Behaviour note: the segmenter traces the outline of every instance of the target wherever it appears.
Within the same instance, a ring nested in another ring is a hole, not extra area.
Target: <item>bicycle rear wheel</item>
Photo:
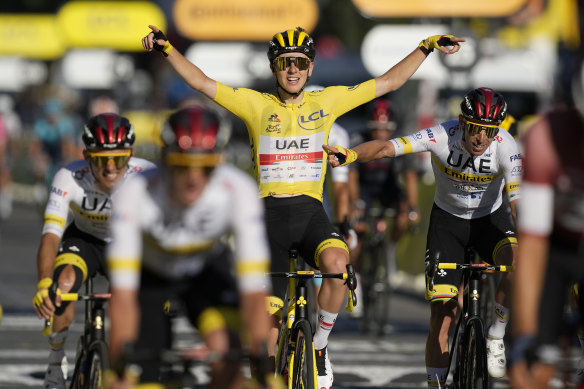
[[[101,389],[103,386],[103,380],[104,374],[107,369],[109,364],[107,347],[104,341],[97,341],[92,343],[89,349],[87,361],[87,373],[85,381],[84,389]]]
[[[461,387],[467,389],[488,389],[489,385],[489,378],[486,361],[486,343],[483,325],[481,321],[477,319],[471,319],[466,325],[464,336],[465,337],[461,353],[462,370],[460,372],[460,379]]]
[[[293,389],[316,389],[316,368],[314,347],[312,339],[312,331],[309,324],[306,320],[298,321],[293,329],[295,344],[290,357],[290,366],[292,366],[292,371],[290,376],[289,387]]]

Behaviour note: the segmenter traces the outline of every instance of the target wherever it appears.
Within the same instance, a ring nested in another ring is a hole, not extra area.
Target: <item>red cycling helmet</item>
[[[391,106],[391,102],[386,99],[378,99],[373,102],[373,108],[369,114],[370,120],[368,120],[367,125],[368,129],[372,130],[376,129],[393,131],[396,127],[396,123],[393,119],[394,114]]]
[[[170,116],[164,126],[161,135],[163,146],[163,164],[170,165],[205,167],[215,166],[223,162],[222,151],[229,139],[230,129],[224,120],[215,112],[205,107],[192,107],[178,110]]]
[[[127,118],[114,113],[104,113],[91,117],[85,125],[82,140],[87,150],[104,149],[116,149],[131,148],[135,140],[135,135],[133,126]]]
[[[499,125],[505,119],[507,112],[507,105],[503,96],[499,93],[490,88],[482,87],[470,91],[465,95],[460,105],[462,114],[467,120],[478,120]]]

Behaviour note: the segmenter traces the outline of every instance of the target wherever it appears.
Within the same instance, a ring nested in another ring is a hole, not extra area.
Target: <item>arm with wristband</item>
[[[142,46],[149,51],[155,50],[160,52],[166,58],[177,73],[191,88],[204,94],[209,98],[214,99],[217,90],[216,81],[208,77],[194,64],[188,61],[179,51],[174,48],[162,31],[153,25],[149,25],[151,32],[146,35],[142,40]]]
[[[455,54],[460,48],[459,43],[466,40],[451,35],[435,35],[422,40],[416,49],[382,75],[376,78],[376,90],[375,97],[379,97],[399,88],[411,77],[431,52],[436,49],[445,54]]]
[[[351,149],[345,148],[338,145],[333,146],[323,145],[323,149],[328,153],[328,158],[329,162],[332,167],[344,166],[355,161],[366,162],[386,157],[395,157],[395,149],[393,145],[390,141],[373,140],[368,142],[363,143]]]

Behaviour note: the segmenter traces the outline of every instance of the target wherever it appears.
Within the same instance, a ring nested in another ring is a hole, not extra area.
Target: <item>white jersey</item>
[[[110,194],[97,189],[95,179],[86,160],[77,160],[58,170],[53,179],[45,212],[42,234],[52,233],[61,238],[66,228],[73,221],[78,229],[97,238],[107,242],[109,238],[109,222],[111,211],[111,199]],[[133,157],[129,159],[127,171],[120,181],[125,180],[130,176],[156,166],[153,163],[143,159]]]
[[[451,120],[416,132],[408,136],[391,140],[395,147],[396,156],[429,150],[432,154],[432,165],[436,182],[436,188],[434,201],[439,207],[455,216],[466,219],[473,219],[485,216],[498,209],[502,203],[502,193],[504,186],[511,201],[519,198],[521,178],[521,157],[516,142],[506,130],[501,129],[485,152],[479,156],[473,156],[464,148],[462,140],[463,131],[459,127],[459,120]]]
[[[350,141],[348,133],[346,130],[335,122],[332,125],[327,144],[332,145],[339,145],[345,148],[350,148]],[[349,165],[340,166],[331,170],[331,177],[334,182],[339,182],[344,183],[348,182],[349,178]]]
[[[139,286],[141,265],[162,277],[172,280],[187,276],[195,276],[203,269],[206,260],[211,260],[218,250],[224,248],[224,238],[231,232],[234,238],[235,270],[240,290],[245,292],[265,290],[270,284],[265,274],[269,269],[269,251],[264,222],[263,202],[259,197],[257,184],[250,176],[231,165],[225,164],[215,168],[200,198],[188,208],[179,208],[170,201],[168,190],[167,172],[162,168],[150,171],[124,183],[114,197],[112,224],[112,240],[106,252],[111,284],[114,288],[135,289]],[[232,268],[226,268],[225,272],[231,272]]]

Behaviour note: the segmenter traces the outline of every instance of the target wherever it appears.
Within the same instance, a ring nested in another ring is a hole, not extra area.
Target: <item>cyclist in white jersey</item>
[[[161,133],[163,147],[160,167],[123,183],[116,194],[112,214],[112,239],[107,251],[107,261],[111,279],[112,297],[110,303],[110,350],[112,366],[141,355],[156,355],[173,345],[170,318],[162,310],[165,301],[182,303],[188,319],[197,329],[210,351],[220,355],[238,347],[238,342],[247,339],[252,356],[265,361],[265,345],[270,324],[264,301],[272,288],[266,274],[269,268],[269,250],[264,223],[263,204],[259,198],[257,186],[249,175],[223,162],[222,150],[228,138],[229,126],[212,110],[202,107],[192,107],[177,111],[170,116]],[[243,380],[239,360],[212,361],[210,388],[243,388]],[[144,384],[164,381],[160,374],[160,362],[153,357],[135,361],[141,368],[140,382]],[[248,336],[238,337],[241,318]],[[123,347],[132,345],[133,354],[124,355]],[[229,236],[233,238],[234,249],[227,243]]]
[[[82,138],[85,148],[83,152],[85,159],[73,162],[59,170],[54,176],[45,213],[41,241],[37,256],[38,280],[37,291],[32,301],[40,319],[53,319],[52,332],[49,336],[50,351],[49,364],[43,385],[43,389],[65,389],[67,363],[64,347],[69,328],[74,318],[74,305],[57,299],[55,308],[48,296],[48,290],[54,282],[58,282],[58,290],[65,292],[77,292],[84,282],[98,273],[106,275],[104,252],[106,243],[109,239],[109,221],[111,209],[111,195],[117,183],[129,176],[153,167],[151,162],[133,157],[134,130],[127,118],[111,113],[105,113],[90,118],[85,126]]]
[[[521,159],[518,148],[512,136],[499,126],[506,115],[507,105],[502,95],[489,88],[479,88],[467,92],[461,104],[461,114],[458,119],[445,122],[416,132],[408,136],[384,141],[372,141],[361,144],[352,149],[322,145],[329,153],[329,161],[333,167],[340,165],[338,158],[345,163],[356,161],[365,162],[385,157],[393,157],[417,152],[430,151],[432,155],[432,165],[436,182],[436,189],[427,240],[426,269],[430,272],[437,260],[448,262],[463,262],[466,247],[472,247],[485,262],[511,266],[515,256],[517,241],[515,235],[514,222],[521,178]],[[426,361],[429,387],[443,387],[449,362],[448,341],[451,326],[456,316],[458,289],[461,279],[460,271],[441,271],[436,275],[434,289],[426,291],[426,297],[431,303],[430,329],[426,346]],[[495,299],[496,322],[489,326],[487,344],[488,371],[492,377],[502,377],[505,373],[505,350],[503,339],[509,315],[510,289],[510,276],[502,277]],[[510,210],[502,203],[502,190],[505,186],[510,202]]]

